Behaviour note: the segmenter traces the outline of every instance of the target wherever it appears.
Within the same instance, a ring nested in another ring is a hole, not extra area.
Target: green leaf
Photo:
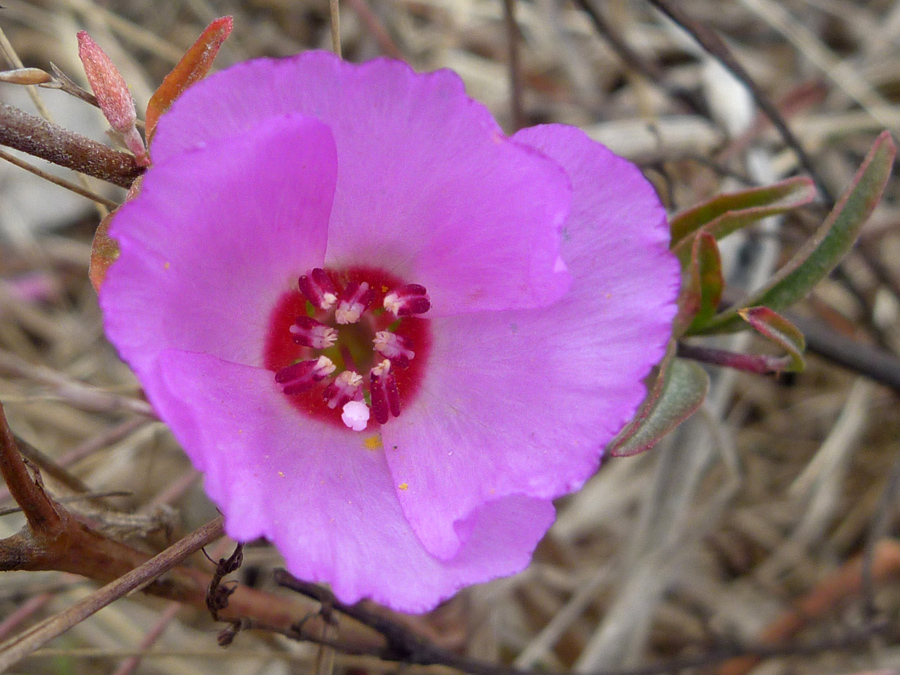
[[[761,289],[750,296],[740,305],[717,316],[696,333],[731,332],[743,329],[746,325],[739,313],[744,308],[764,306],[776,311],[786,308],[806,296],[817,283],[833,270],[855,242],[860,230],[880,200],[888,180],[896,153],[896,147],[888,132],[883,132],[878,138],[851,184],[819,229],[775,276]]]
[[[145,122],[148,144],[153,135],[158,119],[187,88],[207,75],[222,44],[231,32],[233,25],[233,17],[227,16],[212,21],[198,39],[189,49],[175,67],[164,79],[162,83],[152,96],[148,105]]]
[[[702,228],[720,239],[733,231],[769,216],[778,214],[810,202],[815,196],[815,188],[812,180],[806,177],[794,177],[775,184],[717,196],[677,215],[670,220],[671,244],[673,250],[683,241]]]
[[[738,311],[740,316],[758,332],[787,351],[790,358],[789,365],[784,369],[789,372],[801,372],[806,366],[802,355],[805,350],[805,338],[801,331],[783,316],[766,307],[753,307]]]
[[[708,375],[698,364],[675,357],[674,340],[662,363],[657,377],[636,417],[608,446],[609,454],[618,457],[635,455],[651,448],[698,409],[706,397],[710,383]]]

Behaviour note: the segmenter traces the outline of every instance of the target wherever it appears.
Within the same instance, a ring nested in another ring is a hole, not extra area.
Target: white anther
[[[350,401],[343,406],[343,410],[341,418],[345,425],[353,431],[362,431],[366,428],[370,415],[369,407],[363,401]]]
[[[385,296],[383,302],[383,307],[397,317],[413,316],[427,312],[431,306],[425,287],[417,284],[408,284],[394,289]]]
[[[371,373],[377,377],[381,377],[390,371],[391,367],[391,363],[389,359],[385,359],[378,364],[372,368]]]
[[[363,379],[361,375],[353,371],[344,371],[336,377],[336,381],[346,386],[353,387],[357,387],[362,385]]]
[[[339,303],[335,313],[335,319],[337,323],[343,325],[356,323],[368,307],[371,302],[374,295],[367,282],[363,282],[357,285],[350,283],[341,295]]]
[[[334,306],[338,299],[337,295],[333,293],[325,292],[322,297],[322,309],[327,310]]]
[[[375,350],[392,361],[397,361],[400,367],[404,367],[415,357],[415,352],[407,348],[407,342],[401,337],[388,331],[379,331],[375,334],[373,342]]]
[[[398,312],[403,305],[397,293],[395,292],[391,292],[384,297],[383,304],[384,308],[396,316]]]
[[[344,325],[356,323],[361,317],[363,310],[359,305],[352,305],[345,303],[341,303],[335,313],[335,318],[338,323]]]
[[[336,365],[326,356],[319,356],[313,369],[318,379],[323,379],[333,373],[336,369]]]
[[[338,337],[338,333],[336,329],[331,327],[322,325],[314,320],[307,317],[298,317],[297,321],[289,327],[289,332],[296,336],[294,339],[296,343],[316,349],[327,349],[333,346],[337,341]]]

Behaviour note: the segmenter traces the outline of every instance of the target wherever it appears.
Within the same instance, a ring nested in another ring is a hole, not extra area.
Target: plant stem
[[[67,130],[57,125],[0,102],[0,145],[4,145],[78,172],[127,188],[144,170],[135,163],[133,156],[113,149],[84,136]]]

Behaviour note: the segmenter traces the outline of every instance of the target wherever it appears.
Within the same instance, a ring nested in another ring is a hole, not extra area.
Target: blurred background
[[[688,669],[740,674],[900,672],[900,549],[897,506],[900,477],[900,412],[896,390],[812,353],[805,373],[777,378],[717,370],[709,398],[697,415],[653,450],[635,457],[610,459],[582,491],[558,502],[559,518],[526,571],[512,578],[465,590],[428,616],[395,619],[447,648],[490,662],[546,671],[654,673]],[[673,214],[717,194],[804,173],[797,158],[742,84],[686,32],[644,0],[379,0],[342,0],[340,27],[344,58],[357,62],[384,55],[405,59],[418,71],[453,68],[507,130],[551,121],[576,125],[641,166]],[[0,161],[0,396],[13,429],[44,455],[43,475],[52,494],[125,493],[69,504],[102,530],[153,553],[216,516],[198,478],[163,424],[134,412],[140,388],[103,337],[100,313],[87,275],[91,238],[101,214],[92,202]],[[900,131],[900,3],[893,0],[672,0],[696,24],[716,32],[790,125],[830,192],[840,195],[880,131]],[[125,74],[140,111],[163,78],[212,19],[233,14],[234,30],[216,60],[217,69],[258,56],[278,56],[331,47],[328,0],[2,0],[0,27],[23,64],[49,70],[51,62],[86,88],[75,35],[86,29]],[[281,673],[395,671],[397,663],[330,652],[268,633],[243,632],[227,650],[216,645],[217,626],[204,611],[134,594],[99,612],[15,667],[22,673]],[[794,313],[815,322],[814,344],[834,335],[853,341],[855,351],[881,350],[895,366],[900,343],[900,214],[894,180],[850,257]],[[824,200],[725,240],[722,251],[733,287],[748,289],[769,277],[828,214]],[[86,597],[97,585],[62,573],[11,572],[0,575],[0,641]],[[98,110],[59,91],[40,89],[40,98],[55,122],[103,142],[107,126]],[[246,548],[241,582],[286,595],[270,579],[279,554],[262,544]],[[38,114],[24,87],[0,83],[0,100]],[[90,190],[120,202],[125,191],[90,179]],[[724,346],[745,351],[768,348],[745,334]],[[22,527],[21,515],[0,516],[0,537]],[[725,656],[746,651],[766,658],[723,667]],[[230,542],[210,546],[212,559],[229,555]],[[784,613],[799,605],[804,609],[785,624]],[[13,504],[2,488],[0,509]]]

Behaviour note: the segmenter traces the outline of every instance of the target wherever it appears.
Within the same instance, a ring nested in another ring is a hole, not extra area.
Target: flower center
[[[335,270],[316,268],[301,276],[296,290],[289,291],[280,298],[271,315],[264,356],[265,367],[275,372],[275,379],[293,405],[307,415],[362,432],[372,421],[383,425],[392,417],[397,417],[415,395],[424,373],[430,341],[429,321],[419,317],[430,309],[430,302],[425,288],[416,284],[407,284],[391,274],[373,268],[354,268]]]

